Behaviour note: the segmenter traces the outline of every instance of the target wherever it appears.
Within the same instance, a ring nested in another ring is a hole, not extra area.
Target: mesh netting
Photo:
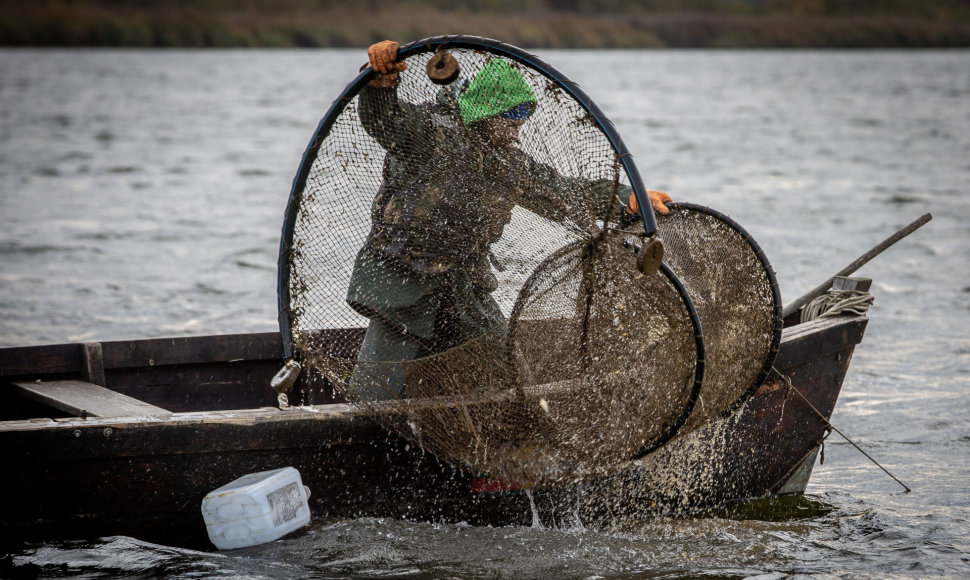
[[[697,319],[682,286],[668,267],[644,276],[632,251],[614,231],[631,188],[630,162],[611,127],[576,87],[529,55],[466,42],[448,42],[447,51],[458,60],[460,75],[447,85],[433,84],[425,73],[432,43],[423,40],[400,50],[408,66],[394,87],[367,86],[367,73],[352,83],[322,121],[291,194],[281,256],[281,326],[290,352],[324,375],[337,390],[383,424],[443,459],[495,476],[539,482],[599,474],[664,442],[683,423],[696,400],[702,368],[697,356],[702,347]],[[322,333],[318,330],[366,328],[362,343],[355,333]]]
[[[704,334],[705,371],[703,385],[695,407],[680,433],[684,434],[738,406],[757,390],[767,376],[778,350],[782,333],[781,298],[776,279],[767,259],[753,238],[733,220],[711,209],[688,203],[669,204],[670,214],[656,216],[657,229],[665,244],[665,260],[686,287],[698,314]]]
[[[519,378],[550,412],[566,439],[557,441],[559,454],[586,468],[599,464],[607,465],[644,454],[666,441],[682,424],[693,407],[697,394],[695,357],[697,345],[690,313],[683,306],[669,269],[645,277],[636,267],[634,253],[617,237],[607,236],[594,246],[580,243],[565,248],[540,265],[522,291],[510,322],[509,339],[516,363],[513,370],[532,373]]]

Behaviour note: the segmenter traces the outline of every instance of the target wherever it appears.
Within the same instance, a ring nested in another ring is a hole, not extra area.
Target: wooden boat
[[[733,414],[674,441],[642,461],[630,464],[614,477],[577,489],[520,491],[503,482],[485,480],[442,463],[389,433],[338,399],[323,378],[305,372],[289,396],[293,407],[279,409],[269,380],[282,367],[282,342],[276,333],[123,341],[0,349],[0,457],[5,467],[5,506],[0,512],[0,529],[5,543],[28,539],[79,538],[120,534],[176,545],[208,546],[199,504],[206,493],[244,474],[286,466],[296,466],[312,493],[314,517],[384,516],[428,520],[466,521],[475,524],[532,524],[534,513],[547,524],[578,512],[583,521],[611,522],[677,507],[702,507],[747,498],[804,491],[855,346],[863,339],[867,317],[846,315],[786,327],[773,374],[752,399]],[[332,331],[362,338],[363,329]],[[577,509],[577,493],[586,499]]]

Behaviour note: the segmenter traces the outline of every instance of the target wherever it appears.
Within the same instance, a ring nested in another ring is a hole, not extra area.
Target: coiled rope
[[[846,313],[861,315],[865,314],[874,301],[873,296],[868,291],[850,290],[831,290],[815,298],[802,309],[800,321],[804,323],[819,318],[824,318]]]

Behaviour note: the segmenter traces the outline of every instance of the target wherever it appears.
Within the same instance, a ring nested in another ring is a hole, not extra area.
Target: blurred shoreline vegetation
[[[443,34],[471,34],[495,38],[525,47],[568,48],[863,48],[970,47],[970,0],[454,0],[448,3],[423,0],[0,0],[0,46],[214,47],[362,47],[386,38],[408,41]]]

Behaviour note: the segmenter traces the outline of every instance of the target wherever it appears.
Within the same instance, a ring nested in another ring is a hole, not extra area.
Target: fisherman
[[[349,306],[370,319],[351,384],[371,400],[406,396],[403,366],[391,364],[375,370],[374,361],[407,361],[443,351],[472,340],[502,340],[507,323],[491,293],[499,286],[490,266],[490,249],[511,219],[513,206],[519,205],[551,220],[562,221],[578,208],[568,194],[570,181],[548,166],[540,164],[516,147],[520,129],[538,105],[535,93],[521,73],[503,59],[488,59],[472,80],[441,90],[435,102],[416,105],[398,98],[399,74],[406,69],[406,63],[397,59],[399,43],[384,40],[368,48],[369,63],[376,75],[360,93],[358,114],[365,129],[387,152],[383,169],[383,181],[371,208],[372,228],[355,261],[347,298]],[[639,211],[629,187],[620,188],[610,180],[586,183],[604,203],[613,203],[617,195],[630,193],[626,212],[633,214]],[[654,210],[666,214],[669,194],[648,191]]]

